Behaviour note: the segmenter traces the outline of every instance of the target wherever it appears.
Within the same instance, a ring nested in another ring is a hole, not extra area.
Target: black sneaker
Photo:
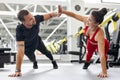
[[[52,61],[53,67],[54,69],[58,69],[58,65],[57,65],[56,61]]]
[[[90,63],[91,62],[85,62],[84,67],[83,65],[83,69],[87,69],[89,67]]]
[[[38,67],[37,62],[33,62],[33,69],[38,69]]]

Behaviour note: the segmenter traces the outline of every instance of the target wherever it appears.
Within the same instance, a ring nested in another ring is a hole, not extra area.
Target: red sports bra
[[[90,39],[90,36],[86,35],[87,29],[88,31],[88,27],[87,25],[84,29],[85,33],[84,31],[84,35],[87,37],[87,41],[88,40],[92,43],[94,44],[95,43],[96,45],[97,41],[95,41],[95,36],[99,30],[99,28],[97,28],[97,29],[94,33]]]

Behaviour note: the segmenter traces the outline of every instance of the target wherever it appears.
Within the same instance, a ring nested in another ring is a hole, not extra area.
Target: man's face
[[[32,26],[36,24],[36,22],[34,17],[30,12],[28,15],[24,16],[25,21],[23,21],[23,24],[26,25],[24,26],[28,28],[32,28]]]

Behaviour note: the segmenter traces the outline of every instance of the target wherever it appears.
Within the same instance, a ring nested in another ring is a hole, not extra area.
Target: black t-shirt
[[[37,43],[39,38],[38,39],[39,35],[38,37],[39,30],[40,22],[44,21],[44,19],[42,15],[37,15],[35,16],[34,16],[36,21],[36,25],[33,25],[33,27],[29,29],[27,28],[22,24],[17,25],[16,32],[16,41],[25,41],[25,49],[34,49]]]

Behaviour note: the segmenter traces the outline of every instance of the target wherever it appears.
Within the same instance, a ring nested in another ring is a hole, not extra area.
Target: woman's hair
[[[107,10],[106,8],[102,8],[101,10],[97,11],[92,11],[91,14],[94,18],[96,20],[94,21],[100,24],[101,24],[104,19],[105,14],[106,16]]]
[[[24,16],[28,15],[29,13],[29,11],[27,10],[20,10],[18,14],[17,13],[17,18],[21,21],[25,21]]]

